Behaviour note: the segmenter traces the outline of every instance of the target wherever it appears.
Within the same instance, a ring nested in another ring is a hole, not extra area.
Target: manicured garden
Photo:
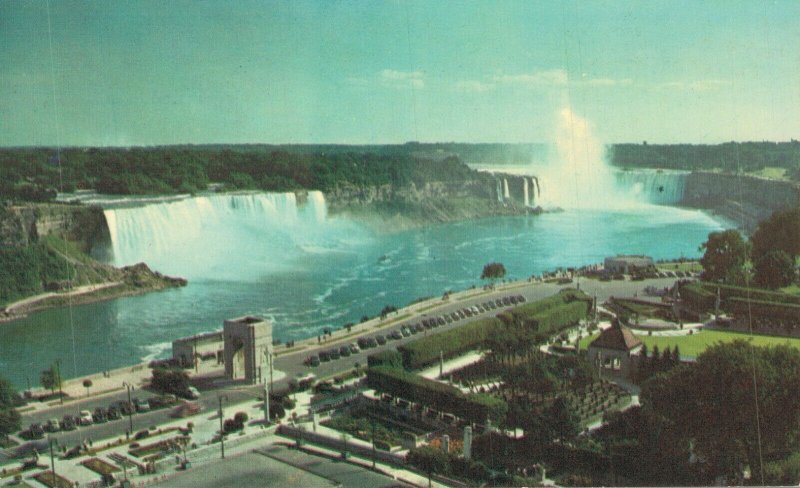
[[[751,334],[731,331],[709,330],[704,330],[690,335],[674,336],[651,336],[644,334],[635,334],[651,351],[656,346],[661,350],[678,346],[683,358],[695,358],[713,344],[729,342],[744,339],[757,346],[766,346],[787,345],[800,349],[800,338],[796,338]],[[580,349],[587,349],[590,342],[594,340],[599,334],[595,334],[580,340],[579,345]]]

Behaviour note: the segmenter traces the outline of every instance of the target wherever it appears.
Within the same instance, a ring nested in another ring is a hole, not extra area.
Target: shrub
[[[442,333],[430,335],[398,347],[397,349],[402,356],[403,365],[408,369],[416,369],[432,363],[438,360],[441,354],[445,359],[453,357],[469,350],[481,347],[492,330],[499,326],[500,321],[493,318],[485,318],[470,323],[464,326]]]
[[[369,367],[384,365],[392,367],[402,367],[403,363],[403,356],[396,350],[385,350],[368,356],[367,363]]]

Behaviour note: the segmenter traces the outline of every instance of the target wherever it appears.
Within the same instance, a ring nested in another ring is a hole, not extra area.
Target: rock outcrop
[[[412,183],[402,186],[385,185],[364,187],[344,184],[325,194],[330,214],[348,215],[385,230],[398,230],[433,223],[503,215],[519,215],[527,213],[537,213],[541,210],[532,207],[536,201],[531,189],[528,200],[529,206],[525,206],[524,193],[525,182],[521,176],[500,174],[479,174],[476,178],[463,181],[432,181],[419,185]]]
[[[746,232],[754,231],[759,221],[771,215],[775,210],[800,205],[800,187],[795,183],[748,176],[705,172],[693,172],[687,176],[681,205],[709,210],[735,222]]]
[[[56,235],[77,245],[82,252],[93,255],[99,255],[111,242],[107,223],[102,208],[95,206],[60,204],[31,204],[17,206],[8,206],[0,208],[0,244],[4,247],[15,247],[26,246],[37,242],[40,237]]]

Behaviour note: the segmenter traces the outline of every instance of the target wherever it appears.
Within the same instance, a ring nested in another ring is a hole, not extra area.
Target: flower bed
[[[48,487],[55,488],[73,488],[73,483],[67,479],[57,474],[55,474],[51,471],[44,471],[34,476],[34,479]]]
[[[101,459],[94,457],[81,462],[83,466],[101,475],[110,475],[121,470],[118,467]]]

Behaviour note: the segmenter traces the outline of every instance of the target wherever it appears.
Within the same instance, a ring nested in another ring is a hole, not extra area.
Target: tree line
[[[636,168],[658,168],[678,170],[721,170],[734,173],[741,171],[750,172],[769,167],[784,168],[789,176],[796,181],[800,181],[800,141],[793,140],[789,142],[731,142],[715,145],[699,145],[683,144],[667,145],[635,144],[617,144],[610,147],[608,153],[610,162],[617,166]]]
[[[190,193],[207,189],[210,182],[221,183],[228,189],[256,189],[268,191],[287,191],[301,189],[332,190],[338,186],[348,184],[360,187],[390,184],[395,186],[420,185],[430,181],[460,181],[477,177],[478,173],[472,170],[456,156],[430,157],[409,151],[350,152],[313,152],[291,151],[275,146],[167,146],[161,147],[105,148],[69,148],[58,151],[51,148],[16,148],[0,149],[0,196],[17,200],[44,201],[55,198],[56,190],[68,192],[78,189],[94,189],[101,193],[130,195],[152,194]]]

